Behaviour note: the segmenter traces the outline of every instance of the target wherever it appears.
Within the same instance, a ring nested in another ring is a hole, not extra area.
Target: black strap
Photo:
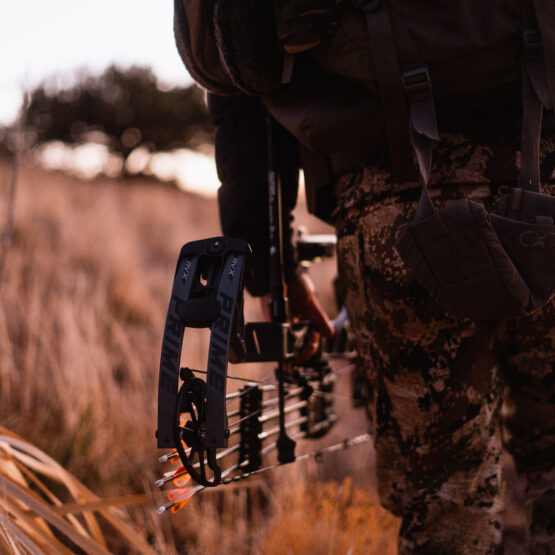
[[[394,21],[395,26],[393,31],[391,17],[385,3],[381,2],[380,6],[367,13],[366,19],[370,43],[384,110],[389,145],[394,164],[404,172],[406,167],[414,177],[414,167],[412,153],[407,142],[407,123],[409,141],[416,154],[419,169],[424,183],[428,182],[431,169],[433,141],[439,140],[434,102],[430,76],[427,66],[421,62],[421,57],[407,29],[401,21]],[[400,67],[397,54],[397,46],[404,65]],[[406,107],[405,94],[408,101],[408,111]]]
[[[551,101],[551,108],[555,107],[555,0],[533,0],[543,44],[543,50],[545,63],[546,81]]]
[[[432,90],[431,80],[427,66],[421,65],[405,70],[402,74],[404,88],[409,101],[409,121],[410,141],[416,153],[419,167],[424,183],[428,183],[431,170],[433,141],[439,141],[437,126],[437,121]]]
[[[429,191],[427,184],[423,184],[423,188],[416,211],[414,219],[414,223],[420,222],[433,215],[435,210]]]
[[[522,5],[523,30],[522,77],[522,92],[523,116],[521,134],[521,168],[519,182],[520,187],[533,191],[540,192],[539,152],[540,146],[543,107],[550,109],[553,105],[546,74],[546,59],[543,46],[542,35],[538,28],[538,22],[533,8],[543,3],[538,1],[535,6],[530,0],[523,0]],[[547,34],[555,35],[555,33],[550,29]],[[546,14],[540,13],[544,17]]]
[[[406,100],[402,86],[402,79],[388,11],[385,3],[381,2],[377,7],[372,3],[372,10],[367,10],[366,19],[369,40],[386,123],[386,128],[389,150],[397,177],[403,182],[417,181],[407,123],[409,118]]]
[[[524,29],[523,34],[523,61],[525,69],[528,74],[533,89],[545,108],[549,109],[553,109],[553,104],[548,87],[542,37],[537,27],[529,27]]]
[[[393,9],[390,13],[392,28],[401,62],[402,84],[409,103],[409,124],[410,140],[416,154],[419,168],[424,183],[428,183],[431,169],[433,142],[439,139],[431,78],[427,65],[423,63],[424,57],[417,46],[401,17]]]
[[[521,135],[521,167],[519,183],[520,187],[533,191],[540,192],[540,186],[539,150],[540,146],[541,128],[543,107],[541,102],[533,88],[529,75],[523,65],[522,81],[523,117]]]

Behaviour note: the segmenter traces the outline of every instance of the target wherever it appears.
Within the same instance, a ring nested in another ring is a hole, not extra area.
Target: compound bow
[[[273,161],[272,122],[268,118],[268,174],[270,215],[270,302],[271,322],[245,323],[243,312],[243,289],[250,253],[249,245],[241,239],[219,237],[188,243],[182,249],[178,259],[163,338],[159,378],[157,442],[159,448],[172,449],[159,458],[161,462],[181,462],[182,466],[167,473],[157,483],[158,487],[170,484],[179,488],[168,492],[169,503],[159,508],[159,512],[180,509],[192,495],[201,489],[227,483],[301,458],[295,456],[296,439],[323,436],[337,420],[332,404],[334,377],[328,361],[337,355],[353,360],[355,355],[344,309],[333,323],[335,334],[331,340],[322,339],[318,353],[301,366],[294,363],[310,327],[309,323],[293,325],[287,319],[287,300],[284,294],[282,269],[280,183]],[[182,341],[186,328],[210,328],[208,360],[206,370],[196,370],[181,366]],[[277,384],[227,376],[228,362],[277,362]],[[300,259],[313,260],[333,253],[334,239],[314,241],[305,237],[296,242]],[[246,385],[236,393],[227,393],[227,378],[247,381]],[[325,449],[333,450],[366,441],[368,436],[364,434]],[[277,464],[262,468],[263,456],[277,449]],[[236,462],[224,470],[220,466],[222,460],[236,455]],[[191,478],[198,484],[194,488],[183,489]]]

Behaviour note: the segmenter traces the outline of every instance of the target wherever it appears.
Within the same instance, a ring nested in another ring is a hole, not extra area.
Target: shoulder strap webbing
[[[431,170],[433,141],[439,141],[436,116],[430,76],[427,66],[421,65],[403,71],[402,76],[404,88],[409,102],[409,122],[410,140],[416,154],[419,167],[424,183],[428,183]]]
[[[414,180],[414,166],[411,149],[407,141],[407,127],[409,141],[416,154],[419,169],[424,183],[428,182],[431,169],[433,141],[439,140],[431,80],[427,66],[422,62],[412,39],[402,22],[395,27],[395,41],[390,16],[385,1],[376,7],[376,2],[371,2],[372,11],[367,11],[366,19],[370,44],[383,105],[390,150],[393,161],[402,175],[411,176],[407,181]],[[397,54],[397,46],[404,65],[400,66]]]
[[[555,108],[555,2],[552,0],[533,0],[540,32],[543,44],[543,51],[545,64],[546,80],[551,102],[551,109]]]
[[[367,29],[386,125],[386,131],[390,153],[397,178],[404,182],[417,181],[407,123],[409,118],[405,96],[403,90],[399,63],[388,11],[383,2],[370,2],[361,8],[366,14]]]
[[[522,92],[523,116],[521,134],[521,168],[519,182],[521,188],[540,192],[540,179],[539,156],[543,108],[553,109],[553,98],[549,89],[549,73],[554,74],[548,63],[549,57],[550,40],[555,36],[555,32],[550,28],[543,28],[541,34],[537,24],[549,17],[549,6],[543,6],[541,0],[534,4],[529,0],[523,0],[522,5],[523,30],[522,67]],[[536,12],[540,17],[536,18],[535,7],[537,11],[541,5],[542,11]],[[553,14],[555,18],[555,10],[552,9]],[[551,7],[555,3],[550,1]]]
[[[525,18],[525,26],[523,30],[523,60],[524,68],[529,77],[532,86],[541,103],[548,109],[552,109],[553,105],[547,81],[546,68],[542,38],[539,30],[537,26],[529,27]]]
[[[433,142],[439,140],[431,77],[427,65],[423,62],[424,58],[417,47],[403,20],[392,10],[390,14],[393,32],[401,63],[402,84],[409,104],[409,123],[410,140],[416,154],[419,168],[424,183],[428,183],[431,170]]]
[[[521,188],[539,192],[540,188],[539,150],[540,144],[543,106],[535,91],[528,74],[523,65],[522,78],[522,90],[523,116],[521,134],[521,166],[519,180],[519,184]]]

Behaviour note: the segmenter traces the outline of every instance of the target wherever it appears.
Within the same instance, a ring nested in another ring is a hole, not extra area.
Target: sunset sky
[[[116,63],[124,67],[134,64],[151,66],[159,78],[168,84],[185,85],[191,82],[174,46],[172,26],[173,1],[167,0],[41,0],[0,0],[2,6],[0,22],[0,123],[7,123],[14,119],[21,101],[23,87],[31,88],[44,79],[54,76],[62,83],[71,82],[72,76],[78,69],[88,69],[100,73],[109,63]]]

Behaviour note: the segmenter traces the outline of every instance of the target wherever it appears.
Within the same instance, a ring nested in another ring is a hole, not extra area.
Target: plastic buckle
[[[527,29],[523,31],[523,48],[526,59],[531,60],[540,60],[543,56],[543,46],[541,34],[537,28]]]
[[[363,11],[367,13],[371,13],[377,11],[381,5],[381,0],[357,0],[356,2],[359,8]]]
[[[423,92],[431,93],[431,79],[427,66],[423,65],[402,72],[403,85],[406,92],[409,97],[412,97]]]

